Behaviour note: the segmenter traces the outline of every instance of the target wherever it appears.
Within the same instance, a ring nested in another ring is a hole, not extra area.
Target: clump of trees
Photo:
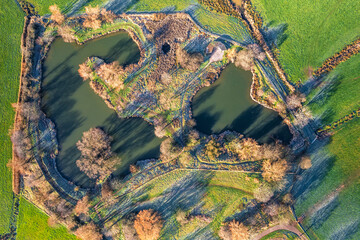
[[[254,65],[254,60],[256,59],[261,61],[265,61],[266,55],[257,44],[252,44],[247,46],[247,48],[242,50],[238,52],[237,51],[236,49],[231,50],[228,54],[228,59],[235,64],[235,66],[243,68],[243,69],[248,71],[252,69]]]
[[[249,232],[247,227],[242,223],[241,223],[234,220],[227,223],[223,226],[220,229],[219,233],[219,237],[224,240],[244,240],[249,239]]]
[[[50,6],[49,9],[51,13],[50,19],[54,21],[55,22],[60,25],[64,22],[65,18],[65,17],[61,12],[59,8],[56,4],[54,4]]]
[[[85,18],[83,24],[84,27],[89,28],[96,29],[100,28],[103,22],[113,22],[116,15],[111,12],[112,11],[107,11],[104,9],[100,10],[99,6],[91,7],[92,6],[88,6],[86,7],[85,8]]]
[[[101,64],[97,70],[97,74],[104,80],[113,87],[123,89],[124,86],[123,83],[120,78],[121,76],[124,72],[124,68],[122,66],[118,65],[120,64],[116,61],[113,62],[108,64],[105,63]]]
[[[115,170],[116,161],[119,160],[113,156],[110,144],[112,139],[103,131],[99,128],[91,128],[91,129],[83,133],[82,139],[77,142],[77,147],[81,153],[81,158],[76,161],[77,166],[89,177],[97,180],[98,182],[103,180]]]
[[[189,53],[185,50],[179,47],[176,51],[176,58],[181,67],[190,71],[196,71],[200,66],[204,59],[203,55],[200,53],[193,53],[191,54]]]
[[[138,213],[135,219],[134,223],[134,227],[137,233],[139,238],[142,240],[155,240],[159,238],[160,237],[160,233],[163,226],[163,222],[159,214],[151,209],[147,210],[143,210]]]

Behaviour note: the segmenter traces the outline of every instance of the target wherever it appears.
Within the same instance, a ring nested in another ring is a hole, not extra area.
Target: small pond
[[[247,137],[253,138],[262,143],[268,143],[278,139],[286,144],[290,142],[292,136],[287,126],[282,122],[282,118],[275,112],[260,105],[253,101],[250,96],[250,89],[252,80],[252,76],[251,72],[236,68],[234,64],[231,64],[225,68],[216,82],[209,87],[203,88],[195,95],[193,102],[193,114],[197,124],[196,128],[202,133],[209,134],[219,133],[226,130],[233,130],[245,135]]]
[[[76,147],[76,142],[81,139],[82,133],[93,127],[100,127],[113,137],[112,150],[121,157],[122,161],[114,175],[123,176],[128,173],[129,165],[141,159],[155,158],[159,156],[159,147],[161,140],[154,135],[154,128],[141,118],[119,119],[114,110],[109,109],[102,99],[93,92],[88,81],[84,82],[77,73],[78,65],[84,62],[89,56],[97,56],[102,58],[107,62],[117,61],[121,64],[127,64],[137,62],[140,56],[139,49],[127,33],[121,32],[90,41],[83,45],[66,43],[61,39],[56,39],[52,44],[45,61],[43,69],[42,106],[45,113],[57,126],[57,134],[60,147],[60,151],[57,160],[57,168],[64,177],[83,187],[89,187],[94,186],[94,182],[78,169],[75,161],[81,156]]]

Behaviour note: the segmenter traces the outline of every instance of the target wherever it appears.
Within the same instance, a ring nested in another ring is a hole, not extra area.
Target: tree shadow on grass
[[[279,24],[275,26],[273,21],[271,21],[265,28],[261,30],[263,33],[264,37],[266,41],[270,47],[275,46],[278,48],[279,48],[282,43],[288,38],[288,34],[285,33],[288,28],[288,24],[286,23]]]
[[[325,147],[329,143],[327,140],[317,141],[313,144],[311,146],[307,153],[312,157],[312,167],[301,173],[301,178],[295,182],[291,190],[292,195],[293,195],[297,202],[295,203],[297,204],[304,200],[305,200],[306,196],[310,191],[314,189],[319,185],[326,175],[332,168],[335,161],[335,157],[329,155],[324,152]]]

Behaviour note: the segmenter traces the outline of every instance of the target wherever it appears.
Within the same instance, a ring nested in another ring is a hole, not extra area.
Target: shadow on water
[[[290,141],[292,136],[287,126],[282,122],[282,118],[274,111],[268,109],[258,104],[251,99],[250,94],[250,90],[252,79],[251,73],[238,68],[231,64],[223,71],[220,77],[214,84],[209,87],[201,89],[194,98],[192,107],[198,130],[206,134],[210,134],[219,133],[228,130],[236,131],[248,137],[253,138],[262,143],[267,143],[272,142],[276,139],[280,140],[287,145]]]
[[[95,183],[77,168],[76,161],[80,156],[80,152],[76,149],[76,142],[81,139],[82,133],[93,127],[101,127],[113,137],[112,149],[121,157],[121,162],[115,174],[121,176],[127,173],[130,164],[134,163],[138,160],[146,158],[154,158],[159,156],[159,147],[161,140],[155,137],[153,126],[139,118],[129,119],[120,119],[113,110],[109,109],[100,97],[95,94],[87,82],[82,81],[77,72],[79,64],[83,63],[89,56],[97,56],[102,58],[107,62],[117,61],[121,64],[130,64],[138,61],[140,55],[138,47],[126,33],[122,32],[90,41],[83,45],[65,43],[60,39],[56,39],[52,44],[43,66],[42,107],[47,116],[56,124],[60,151],[57,160],[57,168],[65,178],[83,187],[93,187]]]

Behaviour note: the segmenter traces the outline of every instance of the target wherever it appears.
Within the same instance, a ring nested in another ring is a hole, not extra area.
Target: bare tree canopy
[[[196,53],[190,54],[185,50],[179,47],[176,52],[176,58],[178,63],[184,68],[191,71],[196,71],[200,66],[204,59],[203,55],[200,53]]]
[[[64,22],[65,18],[63,14],[61,12],[59,8],[56,4],[49,6],[49,9],[51,13],[51,15],[50,19],[57,23],[58,24],[62,24]]]
[[[249,239],[249,235],[248,228],[242,223],[236,222],[238,221],[233,220],[233,221],[226,223],[225,226],[222,226],[219,232],[219,237],[224,240],[244,240]]]
[[[155,240],[159,238],[161,230],[163,225],[163,221],[162,220],[158,213],[150,209],[148,210],[143,210],[138,213],[134,222],[134,228],[135,228],[138,235],[141,240]]]
[[[81,158],[76,161],[77,166],[87,175],[91,178],[96,179],[99,181],[103,180],[115,170],[116,158],[114,158],[112,153],[110,144],[112,139],[103,131],[99,128],[92,128],[88,131],[83,133],[82,139],[77,142],[77,147],[81,153]]]

